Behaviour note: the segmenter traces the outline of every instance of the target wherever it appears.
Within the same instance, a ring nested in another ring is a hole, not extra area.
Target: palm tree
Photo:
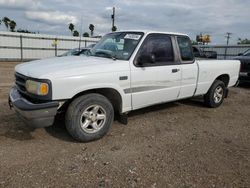
[[[89,25],[89,29],[91,32],[91,37],[93,37],[94,30],[95,26],[92,24]]]
[[[117,27],[115,26],[112,27],[112,32],[115,32],[117,29]]]
[[[75,27],[73,23],[70,23],[69,26],[70,27],[68,27],[72,34],[73,34],[74,29]]]
[[[10,31],[13,32],[14,32],[16,26],[16,22],[13,20],[12,19],[9,23]]]
[[[79,32],[76,30],[73,31],[73,36],[78,37],[79,36]]]
[[[238,40],[237,44],[241,44],[242,40],[241,38],[238,38]]]
[[[8,30],[10,21],[11,21],[8,17],[4,17],[2,20],[4,23],[7,30]]]

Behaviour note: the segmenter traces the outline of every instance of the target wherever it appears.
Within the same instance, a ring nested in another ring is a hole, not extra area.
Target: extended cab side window
[[[181,58],[184,64],[185,63],[189,63],[193,61],[194,59],[193,53],[192,50],[192,46],[189,38],[184,36],[178,36],[177,39],[178,44],[180,52]]]
[[[171,37],[167,35],[161,34],[152,34],[148,35],[141,47],[138,53],[137,58],[137,65],[150,66],[155,66],[173,64],[174,62],[174,55]]]

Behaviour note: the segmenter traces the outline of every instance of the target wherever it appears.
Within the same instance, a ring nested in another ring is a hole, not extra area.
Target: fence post
[[[57,42],[58,42],[56,37],[55,40],[55,56],[57,56]]]
[[[226,46],[225,49],[224,59],[226,59],[227,54],[227,50],[228,46]]]
[[[23,43],[22,38],[23,38],[21,34],[20,36],[20,54],[21,62],[23,62]]]
[[[85,39],[84,43],[85,41],[85,47],[87,47],[87,41]]]

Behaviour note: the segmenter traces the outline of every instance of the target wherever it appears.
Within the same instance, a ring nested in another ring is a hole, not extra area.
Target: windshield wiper
[[[98,54],[102,56],[100,57],[104,57],[104,56],[108,58],[110,58],[114,60],[116,60],[117,59],[115,55],[112,55],[112,51],[111,54],[109,51],[103,50],[99,50],[95,52],[90,55],[95,55],[93,56],[97,55],[98,57]]]

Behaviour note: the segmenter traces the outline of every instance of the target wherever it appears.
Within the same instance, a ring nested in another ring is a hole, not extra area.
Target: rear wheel
[[[114,112],[113,107],[109,100],[105,97],[99,94],[86,94],[88,95],[81,96],[75,99],[70,105],[66,113],[65,121],[66,127],[68,131],[72,136],[74,138],[80,141],[86,142],[96,140],[102,137],[107,133],[113,122],[114,116]]]
[[[219,80],[215,80],[215,81],[212,85],[207,93],[204,97],[204,101],[207,106],[213,108],[219,107],[222,104],[226,94],[226,88],[225,83]]]

